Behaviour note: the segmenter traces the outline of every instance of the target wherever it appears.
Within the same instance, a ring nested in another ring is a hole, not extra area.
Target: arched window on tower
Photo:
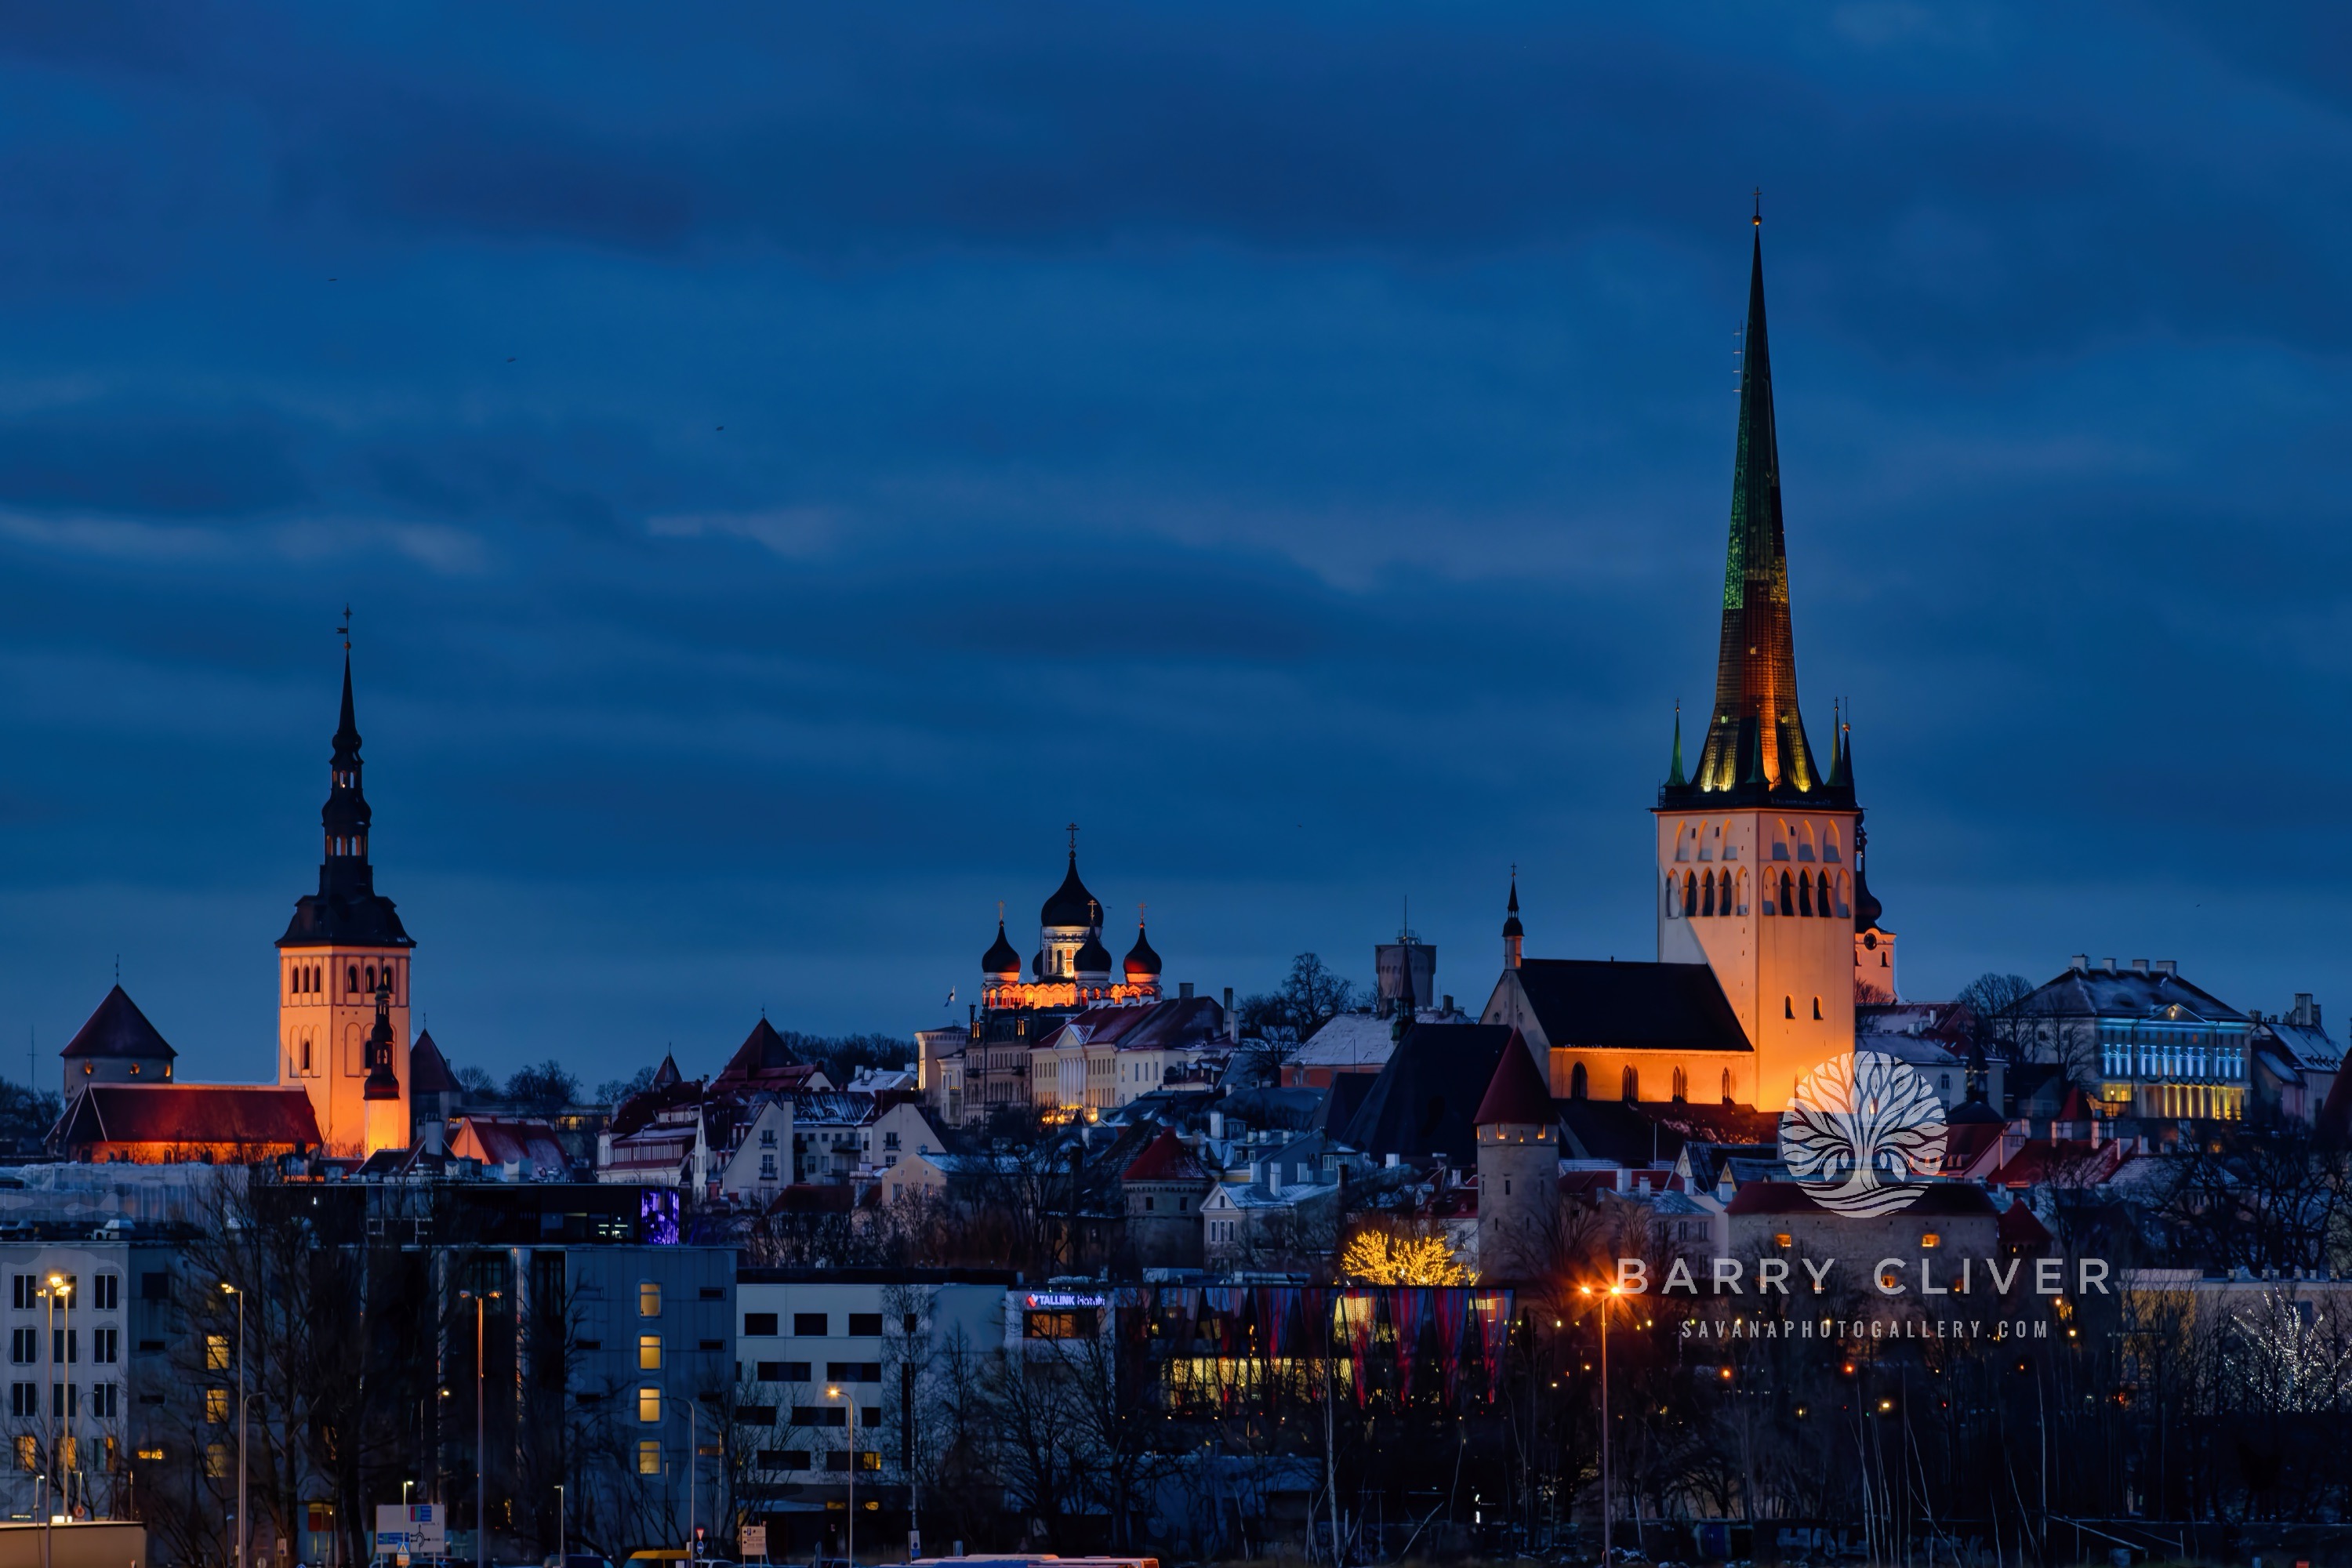
[[[1696,914],[1697,910],[1696,880],[1695,873],[1685,872],[1684,879],[1683,900],[1683,912],[1685,917]]]
[[[347,979],[347,989],[352,995],[360,993],[360,973],[358,964],[348,965]]]
[[[1716,885],[1714,877],[1710,874],[1704,881],[1702,891],[1702,901],[1699,913],[1704,916],[1713,916],[1716,912]]]
[[[1784,995],[1784,1018],[1792,1020],[1796,1017],[1793,1009],[1793,997],[1790,995]]]
[[[1628,1103],[1637,1101],[1639,1098],[1639,1084],[1637,1068],[1628,1065],[1622,1071],[1622,1099]]]
[[[1733,1103],[1734,1098],[1733,1078],[1730,1070],[1727,1068],[1721,1073],[1721,1101],[1726,1104]]]
[[[1687,1080],[1685,1069],[1678,1067],[1673,1069],[1671,1082],[1671,1097],[1675,1102],[1685,1102],[1687,1099]]]
[[[1791,878],[1786,870],[1780,874],[1779,894],[1779,913],[1785,915],[1793,913]]]
[[[1812,1000],[1812,1016],[1815,1021],[1821,1021],[1823,1016],[1822,1010],[1822,1004],[1820,996],[1814,996]]]
[[[1797,913],[1807,916],[1812,915],[1812,884],[1809,875],[1800,875],[1797,879],[1797,892],[1798,898]]]
[[[1727,869],[1718,873],[1718,913],[1729,917],[1733,912],[1733,876]]]
[[[1580,1062],[1573,1065],[1570,1083],[1570,1099],[1583,1100],[1588,1097],[1588,1074],[1584,1064]]]

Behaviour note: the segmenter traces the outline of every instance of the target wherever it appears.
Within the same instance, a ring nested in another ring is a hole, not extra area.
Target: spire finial
[[[1753,226],[1759,228],[1761,224],[1760,208],[1760,184],[1754,189],[1754,208]]]
[[[337,628],[337,635],[341,638],[344,650],[348,655],[352,646],[350,639],[352,618],[352,609],[347,601],[342,610],[341,619]]]
[[[1074,858],[1078,830],[1078,825],[1073,822],[1066,825],[1066,830],[1069,836],[1069,850]]]

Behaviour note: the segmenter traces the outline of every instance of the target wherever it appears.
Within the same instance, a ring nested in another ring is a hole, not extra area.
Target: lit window
[[[1792,1246],[1792,1236],[1789,1233],[1778,1233],[1774,1238],[1775,1244],[1779,1248],[1787,1249]]]
[[[649,1476],[659,1475],[662,1470],[660,1444],[656,1441],[642,1441],[637,1447],[637,1473]]]
[[[160,1447],[141,1447],[136,1450],[136,1458],[142,1462],[162,1462],[165,1457],[165,1451]]]
[[[1922,1248],[1935,1248],[1940,1245],[1940,1236],[1937,1233],[1923,1233],[1920,1239],[1920,1245]]]
[[[659,1285],[654,1282],[641,1282],[638,1294],[638,1310],[641,1317],[658,1317],[661,1311],[661,1292]]]
[[[229,1338],[225,1334],[205,1335],[205,1370],[210,1371],[225,1371],[230,1369]]]
[[[642,1424],[658,1423],[662,1417],[662,1391],[656,1387],[641,1387],[638,1395],[638,1418]]]
[[[205,1473],[211,1479],[223,1479],[234,1474],[230,1448],[226,1443],[215,1443],[207,1446],[205,1452]]]
[[[37,1438],[32,1435],[18,1436],[15,1440],[16,1464],[20,1469],[29,1472],[37,1471],[39,1468],[39,1457]]]
[[[659,1335],[645,1335],[639,1337],[639,1370],[658,1371],[662,1365],[662,1341]]]
[[[224,1387],[205,1390],[205,1420],[211,1424],[225,1424],[229,1420],[231,1409],[231,1393]]]

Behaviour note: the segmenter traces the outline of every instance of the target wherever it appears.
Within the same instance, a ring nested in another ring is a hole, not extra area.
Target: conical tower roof
[[[91,1058],[171,1061],[177,1054],[117,983],[60,1053],[67,1060]]]
[[[1536,1068],[1532,1054],[1519,1032],[1514,1029],[1473,1119],[1475,1126],[1503,1124],[1543,1125],[1558,1120],[1549,1089]]]
[[[1832,784],[1807,739],[1798,697],[1774,402],[1761,257],[1759,214],[1752,249],[1749,300],[1744,334],[1734,479],[1722,598],[1716,696],[1695,776],[1683,787],[1671,773],[1666,795],[1727,795],[1809,803],[1844,804],[1845,786]]]

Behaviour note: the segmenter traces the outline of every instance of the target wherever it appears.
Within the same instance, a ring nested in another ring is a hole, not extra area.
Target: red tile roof
[[[321,1142],[308,1093],[299,1089],[244,1086],[98,1084],[83,1089],[61,1121],[58,1141],[68,1152],[99,1143],[140,1143],[163,1148],[228,1144],[247,1147],[316,1148]]]
[[[1558,1118],[1547,1083],[1536,1068],[1533,1056],[1519,1032],[1514,1029],[1472,1121],[1476,1127],[1503,1123],[1542,1125],[1556,1122]]]
[[[457,1135],[449,1146],[453,1154],[478,1158],[489,1164],[520,1163],[532,1171],[561,1174],[568,1168],[568,1159],[551,1124],[542,1120],[486,1116],[461,1117]]]
[[[1122,1173],[1123,1182],[1184,1182],[1206,1180],[1206,1173],[1172,1129],[1163,1128]]]
[[[117,984],[59,1054],[68,1059],[88,1058],[172,1060],[176,1053]]]

